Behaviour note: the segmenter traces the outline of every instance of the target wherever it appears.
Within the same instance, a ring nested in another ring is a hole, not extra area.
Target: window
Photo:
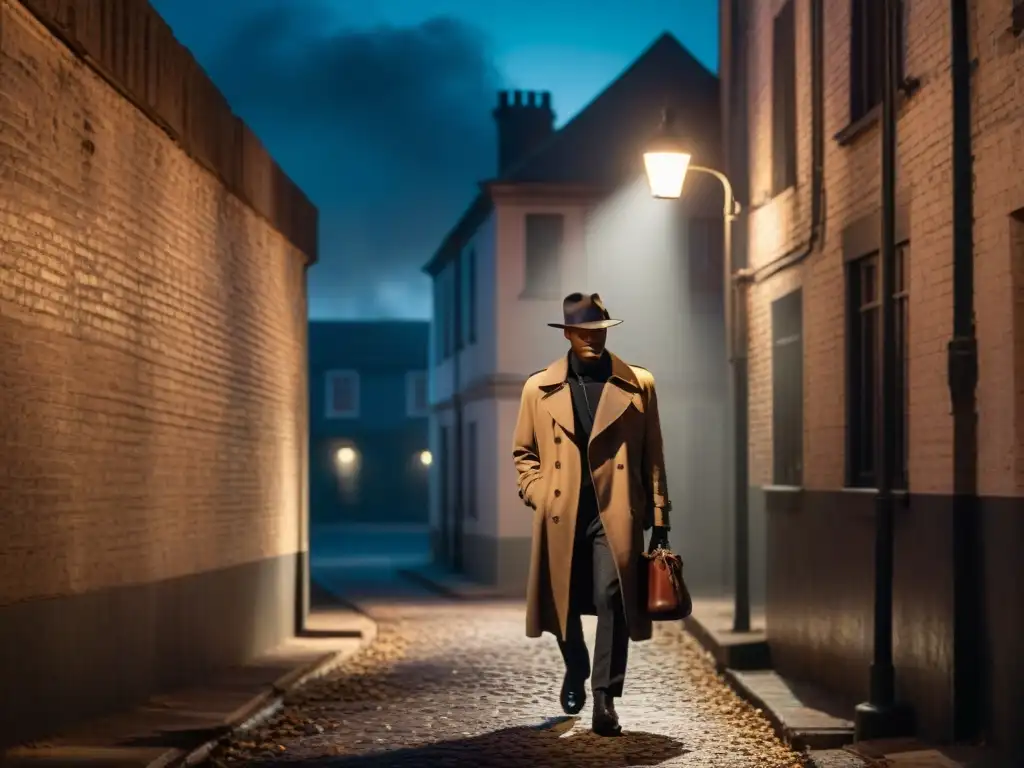
[[[455,265],[451,264],[443,270],[440,276],[441,284],[441,332],[442,360],[448,359],[455,352],[456,333],[454,313],[454,293],[455,286],[454,277]]]
[[[850,113],[850,123],[861,119],[882,102],[884,72],[885,0],[851,0]],[[902,55],[897,59],[900,70],[897,74],[897,79],[902,81]],[[902,29],[898,33],[902,52]],[[902,2],[899,13],[902,19]]]
[[[477,255],[475,249],[470,248],[463,252],[462,281],[461,293],[462,299],[462,312],[463,336],[465,344],[475,344],[477,335],[477,295],[476,287]]]
[[[773,26],[772,99],[772,150],[773,164],[772,195],[777,195],[796,184],[797,167],[796,148],[796,75],[795,52],[795,23],[794,0],[788,0],[775,18]]]
[[[802,292],[798,289],[771,303],[772,333],[772,368],[773,482],[777,485],[802,486],[803,384]]]
[[[434,362],[441,362],[444,358],[444,314],[445,310],[443,284],[443,274],[433,276],[433,321],[432,328],[434,353]]]
[[[527,214],[525,218],[525,280],[524,295],[530,298],[552,299],[561,297],[561,266],[564,242],[564,216],[560,214]]]
[[[358,372],[351,370],[328,371],[325,377],[325,417],[331,419],[354,419],[360,416],[360,382]]]
[[[429,405],[427,375],[425,371],[409,371],[406,375],[406,412],[408,418],[421,418],[427,416],[429,412]]]
[[[477,426],[476,422],[469,422],[467,426],[466,447],[466,460],[464,464],[466,468],[466,497],[465,508],[467,516],[474,519],[478,517],[477,505],[478,501],[478,449]]]
[[[879,401],[881,386],[882,330],[878,314],[881,298],[879,292],[879,257],[878,252],[849,264],[849,278],[848,409],[848,456],[850,485],[862,487],[873,487],[877,484],[878,443],[882,428]],[[893,484],[895,488],[907,488],[907,412],[908,388],[907,361],[908,320],[906,274],[908,246],[904,244],[896,249],[895,283],[891,299],[895,325],[897,366],[895,374],[895,447],[896,465],[893,469]]]

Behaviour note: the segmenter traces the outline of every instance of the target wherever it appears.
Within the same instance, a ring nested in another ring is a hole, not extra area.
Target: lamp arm
[[[725,194],[725,198],[723,210],[723,214],[727,221],[732,221],[738,216],[741,210],[740,204],[735,198],[732,185],[727,176],[721,172],[711,168],[701,166],[689,165],[687,170],[703,173],[714,176],[722,184]]]

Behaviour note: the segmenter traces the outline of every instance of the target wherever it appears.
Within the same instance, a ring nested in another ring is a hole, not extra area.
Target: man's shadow
[[[666,736],[636,731],[624,731],[620,737],[603,738],[586,731],[566,735],[578,718],[567,717],[550,720],[539,726],[521,726],[507,728],[477,736],[355,756],[313,757],[288,761],[289,765],[332,768],[429,768],[433,766],[477,768],[488,766],[528,766],[539,768],[619,768],[657,765],[688,752],[679,742]],[[273,757],[264,762],[258,759],[245,762],[251,768],[278,764]],[[324,741],[325,748],[330,750],[330,741]]]

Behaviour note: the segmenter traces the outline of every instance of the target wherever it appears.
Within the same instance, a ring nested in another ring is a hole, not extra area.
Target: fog
[[[599,292],[612,316],[625,322],[609,331],[608,348],[626,362],[647,368],[655,375],[665,447],[667,481],[673,506],[671,544],[684,558],[688,585],[696,594],[726,593],[731,583],[732,543],[732,515],[729,494],[729,436],[728,381],[722,308],[721,218],[690,218],[686,202],[653,199],[642,177],[593,210],[586,227],[587,276],[586,290]]]

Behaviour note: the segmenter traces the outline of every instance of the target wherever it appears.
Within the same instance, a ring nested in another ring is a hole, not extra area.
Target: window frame
[[[847,431],[846,442],[847,486],[857,488],[876,488],[877,484],[879,433],[882,428],[880,407],[882,348],[882,328],[878,319],[881,254],[876,250],[847,261],[847,360]],[[896,244],[896,280],[890,300],[894,314],[897,362],[896,389],[903,394],[897,405],[896,419],[900,425],[896,438],[896,464],[892,473],[893,490],[907,490],[909,485],[909,292],[907,273],[910,257],[910,242],[906,240]],[[870,331],[872,347],[869,364],[865,345],[864,316],[871,312]],[[871,292],[864,292],[865,272],[869,266],[873,271]],[[869,370],[870,381],[865,381],[864,373]]]
[[[359,372],[353,369],[334,369],[324,373],[324,418],[332,420],[348,420],[360,418],[361,408],[361,382]],[[352,382],[353,402],[352,408],[341,412],[335,408],[335,381],[346,379]]]
[[[771,118],[772,140],[772,197],[776,196],[797,185],[798,160],[797,153],[797,59],[796,41],[797,23],[795,7],[795,0],[786,0],[773,19],[772,34],[772,114]],[[786,41],[780,41],[780,31],[784,24],[786,28]],[[785,94],[780,94],[780,86],[785,83]]]
[[[430,407],[428,371],[424,370],[410,370],[405,373],[405,384],[406,414],[407,418],[423,418],[429,416]],[[422,381],[424,396],[422,408],[416,408],[416,393],[418,381]]]
[[[884,58],[878,54],[884,50],[885,5],[883,0],[850,0],[850,50],[848,75],[849,93],[849,124],[853,125],[868,119],[881,108],[884,81]],[[903,0],[899,0],[899,22],[897,33],[899,55],[897,57],[897,83],[903,83],[905,76],[905,60],[906,56],[904,28],[906,15]],[[879,68],[874,73],[868,69],[872,66]],[[872,23],[878,28],[872,29]]]
[[[803,485],[804,455],[803,432],[805,427],[804,400],[805,355],[803,314],[804,310],[803,290],[799,287],[777,298],[771,303],[772,385],[772,479],[773,485],[799,487]],[[793,378],[799,395],[791,405],[795,411],[790,414],[781,413],[783,396],[779,391],[779,378]],[[797,345],[796,362],[799,369],[797,373],[790,371],[783,373],[780,368],[781,361],[779,351],[784,345]],[[796,302],[798,310],[792,328],[786,328],[784,337],[779,335],[784,302]],[[780,424],[788,416],[795,418],[796,424]]]

